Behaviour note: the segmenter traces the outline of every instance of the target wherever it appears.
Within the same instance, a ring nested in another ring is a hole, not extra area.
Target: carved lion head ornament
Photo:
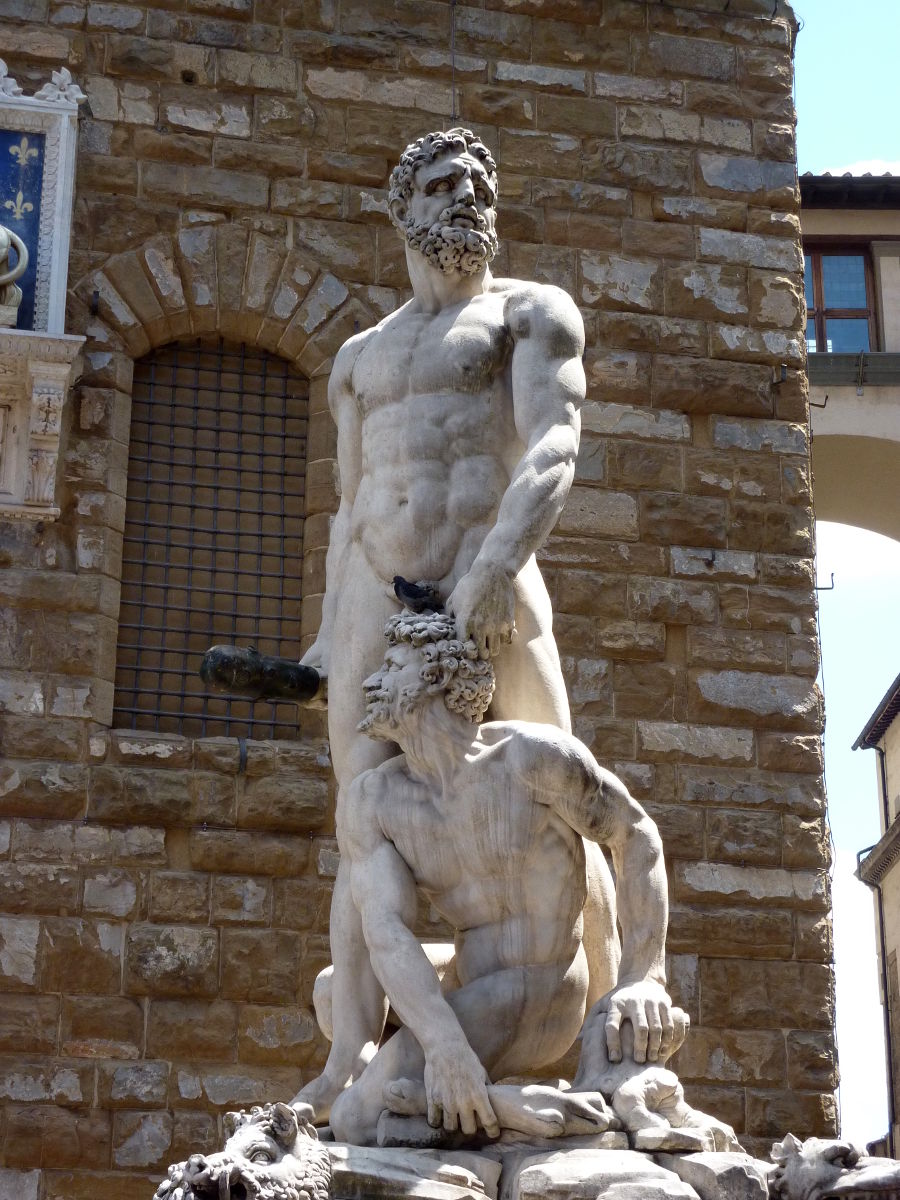
[[[770,1156],[776,1165],[769,1177],[769,1192],[773,1200],[824,1200],[828,1197],[857,1197],[861,1200],[883,1196],[886,1200],[900,1192],[900,1164],[897,1160],[868,1156],[848,1142],[811,1137],[802,1143],[790,1133],[781,1141],[774,1144]]]
[[[224,1119],[227,1140],[223,1151],[209,1155],[193,1154],[184,1162],[169,1166],[167,1179],[160,1184],[155,1194],[155,1200],[329,1200],[331,1193],[331,1165],[329,1153],[319,1142],[315,1129],[286,1104],[276,1103],[253,1107],[250,1112],[228,1112]]]

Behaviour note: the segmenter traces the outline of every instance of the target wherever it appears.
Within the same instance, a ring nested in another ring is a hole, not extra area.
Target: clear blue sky
[[[897,126],[900,107],[900,65],[897,58],[900,39],[900,3],[896,0],[793,0],[794,11],[803,23],[796,46],[796,101],[798,113],[798,154],[800,171],[818,173],[872,160],[900,161],[900,133]]]
[[[835,590],[819,592],[824,689],[826,702],[825,757],[829,812],[835,851],[833,879],[838,1042],[842,1079],[840,1096],[844,1136],[863,1143],[885,1133],[887,1125],[881,1008],[878,999],[873,912],[870,892],[852,876],[857,852],[879,837],[877,784],[872,752],[852,752],[851,745],[900,668],[900,544],[846,527],[820,524],[818,534],[818,583],[827,586],[834,572]],[[900,33],[900,0],[794,0],[794,9],[803,22],[796,48],[796,93],[799,171],[844,171],[900,174],[900,64],[896,61]]]

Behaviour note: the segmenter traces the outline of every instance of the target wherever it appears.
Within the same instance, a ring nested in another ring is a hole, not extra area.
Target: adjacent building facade
[[[774,1135],[834,1132],[836,1121],[828,851],[822,786],[802,265],[791,87],[794,16],[772,0],[733,0],[727,10],[655,0],[490,0],[484,7],[434,0],[227,0],[118,4],[35,0],[5,6],[0,38],[9,77],[30,93],[64,63],[88,99],[81,105],[66,333],[86,339],[62,413],[52,513],[37,521],[12,513],[0,525],[0,737],[0,1089],[3,1185],[41,1200],[144,1190],[170,1160],[219,1140],[222,1111],[293,1091],[322,1064],[326,1047],[311,1014],[312,981],[328,959],[327,916],[336,861],[327,739],[320,714],[209,699],[195,679],[200,654],[213,641],[253,642],[261,650],[297,656],[318,628],[329,523],[337,504],[334,433],[325,398],[329,365],[340,343],[408,298],[402,245],[386,219],[385,182],[401,147],[451,120],[473,126],[497,153],[501,180],[499,273],[555,282],[574,295],[586,320],[588,395],[575,487],[543,559],[577,732],[650,810],[665,840],[671,892],[669,981],[695,1026],[677,1065],[692,1101],[731,1122],[750,1149],[765,1152]],[[422,932],[442,932],[423,911]]]

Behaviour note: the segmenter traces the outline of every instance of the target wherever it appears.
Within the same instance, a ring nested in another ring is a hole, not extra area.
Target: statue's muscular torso
[[[443,582],[447,590],[467,570],[496,519],[497,510],[524,449],[514,423],[509,366],[515,335],[517,302],[533,296],[542,286],[503,279],[493,282],[489,292],[431,315],[409,303],[359,339],[359,350],[350,373],[350,389],[361,418],[361,474],[353,508],[350,539],[360,545],[372,570],[388,584],[394,575]]]
[[[482,725],[474,751],[467,755],[442,796],[410,777],[401,757],[368,774],[363,786],[366,802],[348,816],[351,823],[374,819],[411,871],[418,888],[456,930],[456,972],[461,984],[512,967],[557,967],[561,981],[581,954],[581,913],[585,901],[584,842],[548,803],[538,800],[536,781],[523,773],[508,723]],[[583,983],[586,991],[587,971],[582,963]]]

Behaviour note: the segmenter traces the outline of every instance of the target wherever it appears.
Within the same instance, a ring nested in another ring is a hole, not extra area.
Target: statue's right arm
[[[337,354],[329,381],[328,393],[329,407],[337,428],[337,461],[340,484],[340,506],[332,524],[326,558],[326,581],[320,628],[315,641],[300,660],[304,665],[313,667],[325,678],[330,670],[334,621],[341,591],[345,563],[350,541],[353,506],[361,475],[361,420],[355,395],[352,390],[352,370],[361,349],[371,330],[348,339]]]

